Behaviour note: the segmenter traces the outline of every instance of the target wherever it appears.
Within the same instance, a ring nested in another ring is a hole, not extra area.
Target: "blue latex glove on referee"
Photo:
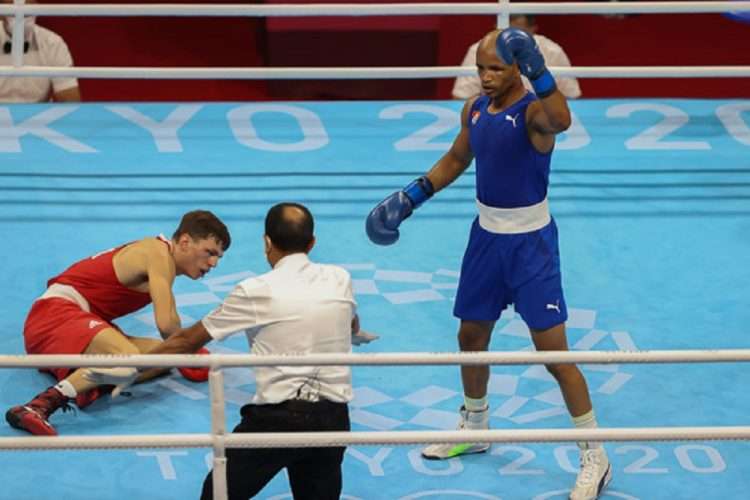
[[[408,185],[402,190],[394,193],[378,204],[369,214],[366,221],[366,232],[371,241],[380,245],[389,245],[395,243],[399,237],[398,228],[403,220],[409,217],[413,212],[417,208],[434,194],[434,188],[431,182],[426,176],[422,176]]]
[[[502,30],[496,41],[496,50],[498,55],[504,63],[510,65],[517,63],[521,73],[529,79],[537,95],[541,98],[551,95],[556,89],[556,82],[546,67],[544,59],[537,44],[532,35],[523,30],[513,27]]]

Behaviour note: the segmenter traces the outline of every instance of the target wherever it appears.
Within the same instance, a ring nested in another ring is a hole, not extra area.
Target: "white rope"
[[[111,367],[122,366],[145,367],[169,367],[180,366],[203,367],[284,366],[330,366],[353,365],[359,366],[392,365],[519,365],[568,363],[603,364],[632,363],[693,363],[750,362],[750,348],[729,350],[672,350],[650,351],[598,351],[492,352],[432,353],[365,353],[361,354],[323,353],[314,353],[303,355],[254,355],[250,354],[164,355],[0,355],[0,368],[79,367]]]
[[[608,78],[612,77],[627,78],[657,77],[662,78],[709,78],[732,77],[750,77],[750,66],[692,66],[688,67],[674,66],[599,66],[595,67],[549,67],[555,76],[571,76],[591,78]]]
[[[630,2],[510,3],[505,1],[486,3],[364,4],[324,4],[243,5],[229,4],[208,5],[196,4],[162,4],[148,5],[126,4],[86,4],[28,5],[0,4],[0,15],[21,14],[67,16],[221,16],[270,17],[436,15],[465,14],[495,14],[500,20],[509,13],[549,14],[598,13],[668,13],[727,12],[750,11],[750,1],[698,2]],[[223,67],[175,68],[153,67],[80,67],[64,68],[44,66],[22,66],[20,47],[20,40],[15,41],[13,51],[13,66],[0,66],[0,77],[70,77],[112,79],[223,79],[246,80],[331,79],[386,79],[447,78],[476,74],[475,68],[458,66],[428,67],[311,67],[257,68]],[[750,77],[750,66],[701,66],[688,68],[664,66],[644,67],[625,66],[621,67],[582,67],[550,68],[554,75],[587,78],[641,78],[652,77],[685,78]],[[16,24],[22,23],[22,16],[17,15]]]
[[[303,446],[307,447],[342,446],[355,445],[453,443],[480,442],[526,443],[531,442],[624,441],[741,440],[750,440],[750,426],[737,426],[735,427],[682,427],[660,428],[608,428],[586,429],[514,429],[492,430],[419,431],[359,432],[336,432],[310,433],[301,436],[297,433],[266,433],[246,438],[247,434],[231,434],[226,437],[226,445],[232,447],[294,447]]]
[[[19,12],[30,15],[71,16],[130,16],[237,17],[305,17],[328,16],[382,16],[405,15],[452,15],[485,14],[497,15],[503,12],[531,14],[626,14],[649,13],[715,13],[750,10],[750,1],[733,2],[729,1],[684,1],[680,2],[591,2],[519,3],[502,4],[497,2],[467,3],[395,3],[369,4],[365,3],[325,4],[242,5],[228,4],[205,5],[201,4],[157,4],[149,5],[127,4],[79,4],[27,5],[19,6],[4,4],[0,6],[0,15],[9,15]]]
[[[37,449],[122,449],[145,448],[204,448],[213,446],[213,439],[211,434],[156,434],[152,435],[109,435],[87,436],[44,436],[0,437],[0,450]]]
[[[322,68],[300,67],[266,68],[214,67],[183,67],[179,68],[145,67],[81,67],[65,68],[45,66],[26,66],[22,67],[0,66],[0,77],[16,76],[21,77],[73,77],[111,79],[141,78],[146,79],[210,79],[269,80],[342,79],[399,79],[442,78],[476,74],[476,68],[465,66],[409,67],[334,67]],[[750,66],[698,66],[690,67],[668,66],[632,66],[604,67],[549,67],[550,71],[557,76],[571,76],[591,78],[655,78],[659,77],[676,78],[694,77],[699,78],[750,77]]]
[[[232,448],[325,447],[360,445],[396,445],[442,443],[489,442],[518,443],[596,441],[617,442],[642,441],[702,441],[725,440],[750,440],[750,426],[727,426],[723,427],[677,427],[566,429],[520,429],[433,431],[387,431],[329,432],[259,433],[232,433],[224,437],[225,445]],[[134,435],[5,437],[0,438],[0,450],[63,449],[121,449],[144,448],[202,448],[211,447],[213,442],[210,434],[171,434],[167,435]]]

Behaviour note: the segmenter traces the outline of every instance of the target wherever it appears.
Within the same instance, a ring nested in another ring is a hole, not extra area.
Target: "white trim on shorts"
[[[53,283],[37,300],[52,298],[61,298],[72,302],[78,305],[83,310],[86,312],[90,312],[90,307],[88,302],[73,286],[57,283]]]
[[[515,234],[526,233],[538,230],[546,226],[551,222],[551,218],[547,198],[534,205],[516,208],[500,208],[492,207],[482,204],[478,199],[476,200],[479,216],[479,225],[485,230],[492,233],[501,234]]]

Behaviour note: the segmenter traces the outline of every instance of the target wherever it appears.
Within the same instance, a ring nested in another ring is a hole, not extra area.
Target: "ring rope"
[[[0,356],[0,367],[77,366],[208,366],[212,368],[210,381],[212,424],[212,434],[105,436],[0,437],[0,449],[107,449],[118,448],[211,447],[214,451],[215,497],[226,498],[226,483],[221,481],[226,464],[225,447],[315,447],[367,444],[463,443],[467,441],[512,442],[723,440],[750,440],[750,427],[702,427],[499,430],[475,431],[427,431],[317,433],[225,434],[223,384],[220,366],[315,365],[396,365],[585,363],[662,363],[750,361],[750,349],[693,351],[490,353],[414,353],[284,356],[227,355],[135,356],[90,356],[62,355]],[[24,14],[66,16],[220,16],[248,17],[371,16],[453,14],[590,14],[734,12],[750,11],[750,2],[642,2],[537,4],[500,2],[467,4],[291,4],[270,6],[204,5],[0,5],[0,15],[16,15],[16,26]],[[339,78],[343,79],[380,78],[437,78],[473,74],[474,70],[461,67],[396,68],[85,68],[21,67],[19,44],[14,43],[14,67],[0,67],[0,76],[79,76],[93,78],[193,78],[270,79]],[[703,67],[687,69],[674,67],[594,67],[552,68],[558,75],[599,78],[616,77],[750,77],[750,67],[740,66]]]
[[[750,426],[700,427],[648,427],[580,429],[503,429],[481,430],[425,431],[385,431],[260,433],[256,434],[234,433],[222,436],[223,443],[228,448],[334,447],[356,445],[398,445],[444,443],[489,442],[522,443],[596,441],[617,442],[648,441],[709,441],[750,440]],[[75,449],[187,448],[206,448],[214,446],[214,437],[210,434],[171,434],[165,435],[83,436],[62,436],[0,437],[0,450]]]
[[[5,4],[0,7],[0,15],[26,14],[30,15],[69,16],[169,16],[196,17],[290,17],[426,15],[457,15],[521,13],[526,14],[628,14],[651,13],[721,13],[743,11],[750,11],[750,1],[700,1],[694,2],[685,1],[681,2],[608,2],[506,3],[491,2],[471,3],[380,3],[375,5],[363,3],[331,4],[238,5],[234,4],[220,4],[208,6],[201,4],[159,4],[149,5],[127,4],[91,4],[21,5]]]
[[[640,363],[691,363],[750,362],[750,349],[727,349],[723,350],[670,350],[648,351],[554,351],[532,352],[522,351],[510,352],[408,353],[314,353],[303,355],[255,355],[251,354],[165,355],[0,355],[0,368],[79,367],[117,367],[121,366],[142,367],[169,367],[180,366],[203,367],[290,366],[334,366],[349,365],[364,366],[387,365],[395,366],[404,365],[519,365],[573,363],[597,364]]]
[[[356,79],[378,78],[399,79],[426,78],[443,78],[474,74],[475,69],[459,66],[435,67],[396,67],[262,68],[206,68],[78,67],[64,68],[44,66],[23,66],[19,35],[23,14],[65,16],[220,16],[269,17],[434,15],[469,14],[498,14],[498,25],[505,25],[506,16],[510,13],[542,14],[601,13],[696,13],[700,12],[723,13],[750,11],[750,1],[698,2],[637,2],[511,3],[505,0],[499,2],[462,4],[451,3],[399,4],[314,4],[246,5],[224,4],[207,6],[199,4],[153,5],[70,4],[46,5],[0,4],[0,15],[14,15],[17,30],[14,34],[12,66],[0,66],[0,77],[70,77],[116,79],[140,78],[145,79]],[[689,69],[669,66],[639,67],[618,67],[584,67],[550,68],[556,75],[589,78],[635,78],[652,77],[685,78],[750,77],[750,66],[698,66]]]
[[[461,66],[411,67],[334,67],[322,68],[300,67],[266,68],[219,67],[182,67],[178,68],[150,67],[74,67],[66,68],[46,66],[0,66],[0,77],[12,76],[23,77],[76,77],[106,79],[127,79],[131,78],[154,79],[216,79],[261,80],[348,79],[409,79],[440,78],[475,75],[476,68]],[[581,67],[549,67],[555,75],[591,78],[705,78],[750,77],[750,66],[696,66],[692,67],[670,66],[613,66]]]

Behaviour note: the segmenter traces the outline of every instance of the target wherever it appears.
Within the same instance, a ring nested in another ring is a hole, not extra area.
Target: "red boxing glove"
[[[179,367],[178,370],[183,377],[193,382],[206,382],[209,377],[209,367]],[[211,353],[205,348],[201,348],[194,354],[200,354],[205,355]]]

